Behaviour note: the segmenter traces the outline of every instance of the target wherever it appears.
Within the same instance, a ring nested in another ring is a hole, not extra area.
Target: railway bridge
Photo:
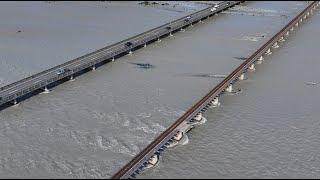
[[[113,175],[112,179],[126,179],[135,178],[137,174],[139,174],[146,169],[146,167],[155,165],[159,161],[159,157],[165,149],[170,147],[183,139],[184,134],[188,132],[192,126],[187,126],[196,122],[201,122],[203,113],[211,106],[215,106],[219,105],[219,98],[223,93],[227,93],[232,91],[233,86],[237,81],[245,79],[245,75],[250,71],[255,71],[255,64],[261,64],[265,57],[272,54],[272,49],[280,47],[280,43],[284,42],[286,38],[288,38],[292,31],[296,29],[309,17],[313,14],[316,8],[320,5],[320,1],[314,1],[295,17],[277,33],[234,70],[216,86],[188,110],[168,128],[157,137],[146,147],[130,161],[117,172]]]

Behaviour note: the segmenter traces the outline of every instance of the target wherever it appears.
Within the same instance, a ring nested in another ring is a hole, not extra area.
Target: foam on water
[[[187,134],[185,132],[182,138],[179,142],[179,145],[185,145],[189,143],[189,139]]]

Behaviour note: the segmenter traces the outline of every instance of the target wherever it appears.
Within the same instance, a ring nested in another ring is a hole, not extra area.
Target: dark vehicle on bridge
[[[64,72],[68,72],[73,71],[71,69],[67,68],[63,69],[66,71]]]
[[[132,42],[128,42],[124,44],[128,47],[129,47],[133,45],[133,43]]]

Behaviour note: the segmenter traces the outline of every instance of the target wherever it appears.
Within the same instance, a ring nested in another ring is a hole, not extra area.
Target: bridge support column
[[[115,60],[114,56],[112,59],[112,62],[116,61]]]
[[[255,66],[253,62],[249,67],[249,70],[254,71],[255,71]]]
[[[129,52],[129,55],[132,55],[133,53],[131,49]]]
[[[291,27],[290,31],[293,31],[294,29],[294,27]]]
[[[275,42],[272,47],[275,48],[279,48],[279,46],[277,42]]]
[[[44,93],[49,93],[50,91],[47,87],[46,85],[44,88]]]
[[[145,42],[144,47],[144,48],[148,46],[147,45]]]
[[[263,56],[260,56],[257,61],[257,64],[261,64],[264,59]]]
[[[202,119],[202,113],[201,112],[197,114],[194,118],[195,121],[201,121]]]
[[[265,54],[270,55],[272,54],[270,47],[266,52]]]
[[[283,36],[279,39],[279,42],[284,42],[285,40]]]
[[[169,36],[172,37],[174,35],[170,32]]]
[[[74,76],[72,74],[70,77],[71,82],[72,81],[74,81]]]
[[[16,98],[13,102],[14,105],[18,104]]]
[[[191,22],[190,27],[193,27],[193,24]]]
[[[227,92],[232,92],[232,84],[230,84],[226,89]]]
[[[259,56],[261,57],[257,60],[259,61],[263,61],[264,60],[263,56]]]
[[[181,32],[185,32],[185,31],[182,27],[180,30]]]
[[[303,19],[302,17],[300,20],[300,24],[303,20]]]
[[[159,38],[158,37],[157,42],[161,42],[161,39]]]
[[[239,80],[245,80],[245,73],[243,73],[239,76]]]
[[[178,131],[173,137],[174,140],[179,141],[183,138],[184,133],[182,131]]]
[[[219,106],[220,104],[218,97],[216,97],[212,100],[214,101],[211,101],[213,107]]]
[[[95,65],[93,65],[92,68],[93,71],[97,70],[96,69]]]
[[[152,166],[154,166],[158,163],[159,159],[159,155],[155,154],[153,155],[152,155],[148,161],[147,160],[148,164],[150,164]]]
[[[298,27],[299,23],[298,22],[294,25],[297,27]]]
[[[286,34],[286,36],[289,36],[289,31],[287,31]]]
[[[307,16],[305,14],[303,18],[306,19]]]

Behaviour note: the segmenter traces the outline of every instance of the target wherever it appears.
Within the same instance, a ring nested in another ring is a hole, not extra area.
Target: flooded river
[[[307,2],[249,2],[216,16],[165,39],[120,58],[97,69],[56,87],[48,94],[40,94],[24,101],[20,105],[8,108],[0,112],[0,177],[19,178],[108,178],[131,159],[205,94],[222,80],[223,76],[228,74],[252,53],[306,6]],[[317,151],[320,146],[317,136],[319,127],[317,107],[319,100],[317,93],[318,85],[309,85],[304,82],[320,81],[317,71],[317,64],[315,50],[317,41],[314,37],[319,26],[319,15],[317,14],[280,49],[264,61],[250,77],[235,88],[242,88],[242,93],[222,97],[221,106],[206,113],[207,122],[192,131],[189,135],[189,143],[165,152],[158,167],[144,173],[140,178],[243,177],[312,177],[320,174]],[[20,77],[6,68],[7,72],[1,74],[3,85],[25,76],[78,56],[158,25],[191,12],[178,12],[149,7],[144,12],[158,11],[152,16],[146,16],[139,11],[132,14],[140,14],[141,20],[122,28],[124,23],[113,26],[123,30],[114,29],[108,25],[119,21],[105,20],[100,16],[104,11],[100,12],[98,23],[111,40],[102,40],[103,34],[96,34],[96,27],[91,28],[94,37],[90,38],[90,32],[75,34],[71,24],[61,32],[66,31],[65,38],[71,36],[68,44],[60,39],[61,47],[58,42],[45,46],[39,45],[40,40],[36,41],[37,47],[46,47],[46,52],[38,50],[31,43],[29,48],[27,42],[20,39],[23,45],[22,50],[12,49],[17,43],[7,36],[9,44],[2,43],[0,50],[15,58],[1,62],[22,73]],[[135,4],[119,4],[113,5],[119,8],[143,8]],[[33,59],[29,61],[19,61],[24,51]],[[128,11],[125,19],[128,23],[132,21]],[[88,4],[79,4],[80,8],[88,8]],[[71,4],[65,3],[61,8],[68,8]],[[8,53],[4,48],[10,49],[16,53]],[[313,56],[304,57],[307,53]],[[35,52],[41,52],[41,57]],[[82,22],[80,17],[78,23]],[[136,30],[130,27],[135,26]]]

